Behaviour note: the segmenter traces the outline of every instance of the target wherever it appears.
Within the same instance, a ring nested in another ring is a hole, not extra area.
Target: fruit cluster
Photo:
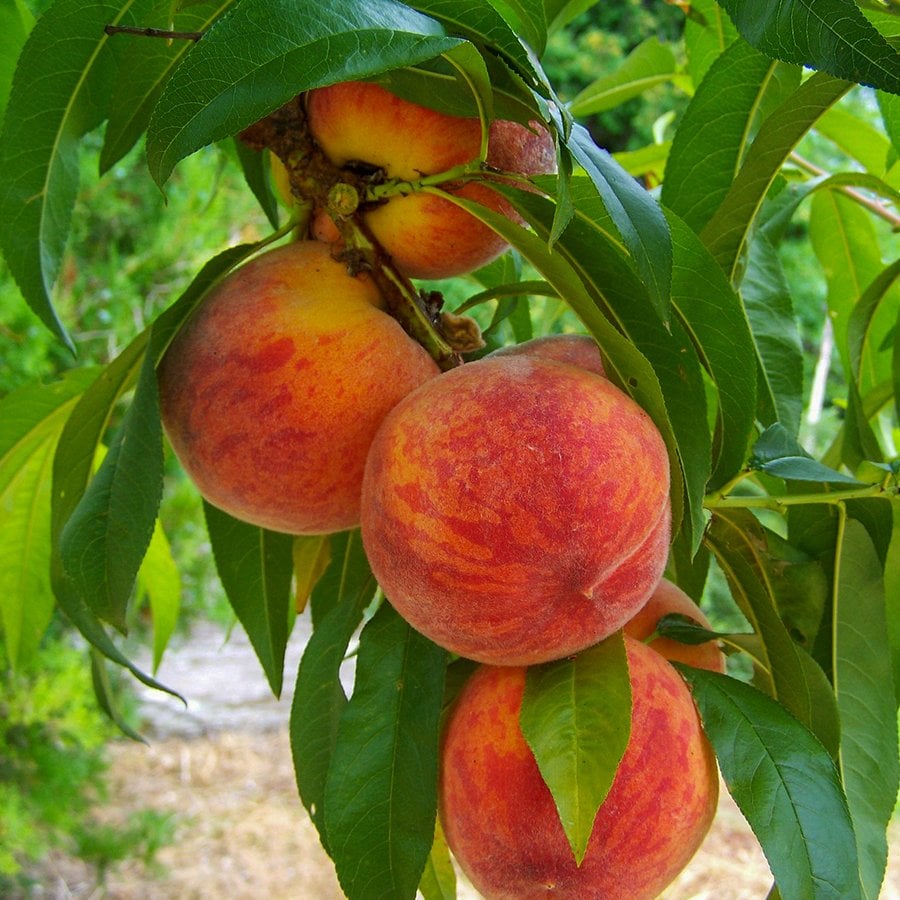
[[[215,286],[171,346],[158,369],[164,425],[175,452],[205,498],[242,520],[292,534],[327,533],[359,526],[372,569],[390,602],[415,628],[448,650],[483,664],[463,690],[449,717],[443,741],[440,810],[450,847],[473,883],[489,897],[652,897],[687,863],[701,841],[714,814],[718,785],[716,766],[685,684],[661,653],[721,671],[719,648],[644,643],[662,614],[676,610],[708,624],[691,600],[663,578],[670,536],[668,449],[647,413],[605,377],[598,346],[587,336],[554,337],[522,344],[442,373],[429,354],[398,325],[374,280],[364,272],[350,273],[321,215],[312,230],[325,240],[301,240],[260,255]],[[578,654],[624,627],[633,700],[631,739],[612,788],[598,814],[585,860],[576,867],[551,796],[517,724],[527,666]],[[370,84],[351,83],[311,92],[306,101],[310,131],[335,166],[353,166],[411,182],[471,164],[481,149],[481,123],[426,110]],[[502,252],[505,245],[485,226],[440,195],[414,189],[353,212],[405,277],[437,277],[468,272]],[[545,131],[497,121],[490,128],[487,162],[496,169],[527,175],[553,169],[552,145]],[[510,216],[515,212],[482,178],[443,186]]]

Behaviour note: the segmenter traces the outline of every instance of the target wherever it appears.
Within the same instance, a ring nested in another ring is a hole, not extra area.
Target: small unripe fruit
[[[293,243],[255,257],[214,288],[170,346],[158,370],[163,423],[177,457],[204,497],[235,517],[274,530],[292,533],[328,533],[358,525],[362,474],[370,443],[385,414],[407,393],[439,372],[434,362],[381,307],[383,301],[373,282],[365,276],[350,277],[344,264],[332,258],[327,246],[313,241]]]

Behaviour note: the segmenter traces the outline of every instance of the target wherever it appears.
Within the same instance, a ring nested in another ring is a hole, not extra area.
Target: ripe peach
[[[473,884],[489,900],[536,900],[551,897],[561,900],[642,900],[656,897],[684,867],[701,844],[715,815],[718,796],[717,766],[687,686],[665,659],[639,642],[625,638],[632,692],[631,735],[610,791],[598,811],[583,862],[577,866],[563,830],[555,804],[518,725],[526,677],[525,668],[482,667],[470,678],[450,713],[442,740],[439,804],[441,820],[450,849]]]
[[[238,518],[271,529],[293,533],[325,533],[358,525],[362,471],[371,440],[387,411],[409,391],[438,373],[437,365],[380,306],[382,297],[367,276],[351,277],[343,264],[331,258],[328,246],[312,241],[291,244],[263,253],[234,272],[212,291],[169,347],[158,369],[162,414],[168,438],[187,473],[207,500]]]
[[[450,651],[479,661],[505,665],[523,665],[563,657],[595,643],[623,625],[649,597],[666,564],[670,524],[668,458],[663,440],[647,414],[608,380],[574,366],[526,355],[507,355],[471,362],[427,383],[405,398],[386,418],[371,447],[364,478],[361,525],[364,545],[374,572],[391,603],[414,627]]]
[[[605,377],[605,371],[597,342],[591,336],[580,334],[555,334],[532,339],[521,343],[507,346],[499,349],[490,354],[492,357],[524,354],[552,359],[591,371]]]
[[[384,170],[387,177],[414,181],[425,175],[437,174],[478,158],[482,134],[479,119],[450,116],[399,98],[376,83],[347,82],[310,91],[307,103],[310,130],[328,157],[338,166],[361,162]],[[498,235],[447,200],[421,192],[395,197],[366,211],[364,219],[378,243],[390,254],[398,268],[411,277],[433,279],[460,275],[482,266],[507,249],[507,245]],[[535,123],[535,131],[512,121],[498,120],[491,122],[487,162],[494,168],[526,175],[555,172],[556,162],[553,143],[547,131]],[[512,207],[484,183],[470,182],[452,189],[457,194],[514,218]]]
[[[668,613],[678,613],[689,617],[708,630],[713,630],[710,622],[694,601],[678,586],[664,578],[660,582],[647,602],[624,627],[625,633],[638,640],[643,641],[655,632],[658,621]],[[671,661],[675,661],[721,673],[725,672],[725,658],[716,641],[712,640],[696,645],[683,643],[672,638],[656,637],[647,645]]]

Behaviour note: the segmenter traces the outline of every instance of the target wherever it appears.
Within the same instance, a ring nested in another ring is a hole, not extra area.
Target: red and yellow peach
[[[310,91],[307,102],[310,131],[327,156],[339,167],[358,162],[383,171],[387,178],[411,181],[444,172],[477,159],[481,148],[481,121],[448,115],[402,99],[374,83],[347,82]],[[374,238],[392,258],[398,269],[411,277],[433,279],[463,274],[488,263],[508,247],[503,239],[468,213],[444,198],[421,192],[395,196],[366,210],[363,217]],[[511,121],[496,120],[490,124],[487,163],[496,169],[529,176],[556,171],[556,157],[551,137],[539,124],[532,129]],[[452,193],[513,217],[512,207],[483,181],[446,186]],[[333,240],[337,233],[319,218],[316,232],[325,239]]]
[[[520,729],[519,718],[527,671],[517,667],[481,667],[467,682],[450,713],[442,740],[439,798],[441,820],[449,848],[475,887],[489,900],[541,900],[550,896],[562,900],[651,900],[679,874],[701,844],[715,815],[718,793],[717,766],[689,691],[680,676],[661,656],[639,642],[625,638],[632,693],[631,734],[610,791],[598,810],[582,864],[578,867],[563,830],[554,801]]]
[[[435,363],[381,307],[383,298],[367,276],[352,277],[324,243],[297,242],[262,254],[235,271],[211,292],[169,347],[158,369],[163,422],[174,451],[203,496],[233,516],[266,528],[292,533],[325,533],[357,526],[359,519],[361,480],[370,443],[385,414],[408,392],[439,373]]]
[[[668,458],[663,440],[647,413],[607,379],[571,365],[527,355],[494,356],[462,366],[421,386],[389,412],[372,445],[363,482],[362,537],[373,570],[391,603],[412,625],[440,645],[471,659],[501,665],[525,665],[566,656],[602,640],[629,620],[645,602],[664,573],[670,529]]]

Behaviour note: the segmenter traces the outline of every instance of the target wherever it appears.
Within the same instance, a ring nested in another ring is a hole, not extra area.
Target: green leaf
[[[526,48],[516,32],[499,10],[498,6],[488,0],[415,0],[407,5],[442,23],[449,34],[458,35],[467,39],[478,45],[489,47],[493,53],[499,53],[502,59],[522,78],[532,87],[538,86],[543,77],[535,54]],[[505,6],[506,10],[512,17],[510,4]]]
[[[172,555],[170,546],[159,520],[157,520],[147,551],[137,575],[138,593],[148,596],[153,626],[153,671],[157,670],[169,641],[175,630],[179,614],[181,594],[181,581],[178,567]]]
[[[727,676],[678,664],[679,671],[689,683],[707,735],[713,745],[724,781],[759,841],[782,897],[845,900],[860,897],[857,854],[851,820],[835,764],[822,744],[777,703],[749,685]]]
[[[836,77],[874,86],[893,93],[900,93],[900,57],[873,25],[867,20],[853,0],[719,0],[720,4],[726,9],[744,39],[759,50],[775,58],[822,70]]]
[[[91,647],[90,652],[92,682],[95,696],[99,706],[116,726],[127,736],[134,740],[145,743],[143,739],[126,721],[121,712],[110,681],[105,658],[96,648]]]
[[[179,160],[212,142],[234,134],[273,111],[304,90],[337,82],[361,78],[432,58],[460,43],[458,38],[446,37],[440,24],[392,0],[346,0],[339,9],[311,2],[299,4],[293,0],[245,0],[216,22],[176,70],[164,88],[149,124],[147,153],[151,174],[161,186]]]
[[[109,109],[109,117],[99,161],[100,173],[106,172],[131,149],[147,128],[153,109],[166,83],[193,46],[193,41],[149,39],[122,34],[114,37],[118,68]],[[137,26],[158,27],[174,31],[202,33],[232,4],[232,0],[208,0],[204,2],[181,5],[152,3]]]
[[[418,888],[424,900],[456,900],[457,894],[456,874],[440,822],[438,817],[435,824],[435,839]]]
[[[519,720],[521,731],[533,753],[544,780],[551,792],[577,865],[582,864],[598,809],[608,794],[631,734],[631,690],[624,641],[620,632],[572,658],[528,668]]]
[[[74,352],[74,347],[51,301],[52,288],[58,274],[78,186],[79,139],[102,121],[108,96],[102,86],[108,83],[110,56],[105,51],[104,24],[118,22],[129,7],[109,0],[58,0],[37,21],[22,51],[12,86],[0,141],[0,170],[5,174],[0,186],[0,247],[27,303],[46,326]]]
[[[664,321],[668,319],[672,261],[671,238],[663,212],[655,200],[611,158],[608,152],[598,147],[584,127],[577,124],[573,129],[567,145],[574,159],[584,168],[597,190],[609,215],[619,232],[649,293],[653,305]]]
[[[886,353],[881,356],[870,352],[865,354],[866,366],[857,368],[851,356],[849,340],[849,329],[852,312],[868,287],[881,272],[883,265],[872,217],[852,200],[836,191],[820,191],[814,196],[810,213],[810,238],[828,285],[827,302],[834,329],[835,344],[845,371],[852,374],[864,393],[890,374],[890,355]],[[893,311],[885,310],[879,321],[869,324],[870,331],[869,348],[878,348],[894,323],[896,304]]]
[[[284,657],[289,631],[293,569],[293,539],[291,535],[273,532],[238,520],[204,501],[205,517],[218,573],[230,604],[248,635],[274,694],[280,697],[283,681]]]
[[[25,664],[32,658],[51,619],[54,601],[49,578],[50,550],[50,473],[54,451],[65,421],[80,394],[96,374],[94,370],[73,370],[61,380],[48,385],[37,384],[25,386],[0,400],[0,507],[3,511],[3,527],[0,531],[0,619],[6,656],[13,668]]]
[[[238,139],[234,139],[233,148],[242,169],[245,181],[255,196],[272,227],[277,229],[279,224],[279,203],[272,189],[270,173],[271,161],[268,153],[254,150]]]
[[[745,242],[765,196],[791,151],[820,116],[849,90],[852,84],[818,72],[806,81],[765,120],[725,198],[700,235],[730,279],[734,281]]]
[[[491,0],[493,6],[498,10],[514,32],[518,34],[530,47],[538,58],[542,56],[546,47],[547,27],[543,0]]]
[[[788,567],[779,542],[773,539],[748,510],[716,510],[705,537],[727,579],[734,599],[760,639],[763,653],[762,668],[756,672],[769,693],[779,701],[836,756],[840,731],[834,695],[825,674],[795,642],[781,618],[778,598],[793,588],[787,580]]]
[[[889,139],[872,125],[869,119],[859,116],[840,106],[835,106],[826,112],[816,124],[816,132],[833,142],[848,155],[863,165],[868,172],[878,175],[885,173],[888,167],[891,144]]]
[[[341,884],[349,900],[367,900],[372,897],[414,898],[431,849],[436,813],[439,732],[447,653],[413,630],[386,602],[364,628],[360,640],[355,690],[342,715],[325,791],[325,814],[329,845]]]
[[[0,0],[0,120],[1,122],[7,104],[16,63],[26,39],[34,23],[34,16],[22,0]]]
[[[845,487],[852,486],[860,486],[864,483],[831,468],[816,460],[803,448],[786,428],[778,422],[765,430],[754,445],[751,457],[748,463],[749,467],[786,480],[832,484]]]
[[[754,342],[744,311],[737,296],[704,246],[691,229],[671,213],[668,218],[673,238],[674,253],[672,302],[683,324],[690,334],[705,367],[717,387],[719,403],[719,426],[716,444],[716,460],[710,487],[719,486],[736,474],[744,464],[752,437],[755,433],[756,387],[756,363]]]
[[[292,551],[294,575],[296,580],[296,607],[298,613],[304,611],[316,584],[327,569],[331,561],[330,535],[299,535],[294,537]]]
[[[710,67],[738,36],[738,32],[728,16],[715,0],[692,0],[684,29],[684,41],[687,58],[687,68],[695,87],[700,84]]]
[[[779,422],[793,435],[799,432],[803,409],[803,353],[797,320],[794,314],[791,293],[782,269],[776,244],[761,230],[750,244],[746,269],[741,285],[741,293],[757,351],[759,417],[764,426]]]
[[[893,678],[885,612],[885,597],[881,563],[866,529],[854,519],[848,519],[843,529],[838,550],[834,614],[834,682],[841,722],[840,768],[856,835],[864,896],[875,899],[879,896],[888,854],[886,831],[893,814],[900,779],[895,695],[891,689]]]
[[[882,92],[877,92],[877,99],[885,130],[896,154],[900,156],[900,97],[896,94],[889,94]]]
[[[162,494],[163,448],[155,367],[151,358],[145,355],[134,397],[98,471],[60,532],[60,558],[73,586],[97,614],[123,632],[126,628],[126,611],[137,573],[150,541]]]
[[[739,39],[715,61],[698,87],[677,128],[667,163],[661,198],[663,205],[674,211],[695,231],[700,232],[723,201],[739,168],[749,140],[751,126],[761,98],[769,84],[776,67],[774,62]]]
[[[633,49],[615,71],[600,78],[582,90],[568,105],[572,114],[579,117],[589,116],[615,107],[643,93],[653,87],[674,80],[677,72],[676,60],[672,48],[655,37],[650,37]]]
[[[319,833],[321,842],[326,851],[331,852],[325,827],[325,785],[335,746],[340,718],[347,701],[340,679],[340,669],[349,643],[375,590],[375,582],[364,553],[358,530],[334,535],[331,539],[331,563],[314,589],[311,605],[314,628],[300,662],[290,715],[290,732],[292,755],[299,795]]]

